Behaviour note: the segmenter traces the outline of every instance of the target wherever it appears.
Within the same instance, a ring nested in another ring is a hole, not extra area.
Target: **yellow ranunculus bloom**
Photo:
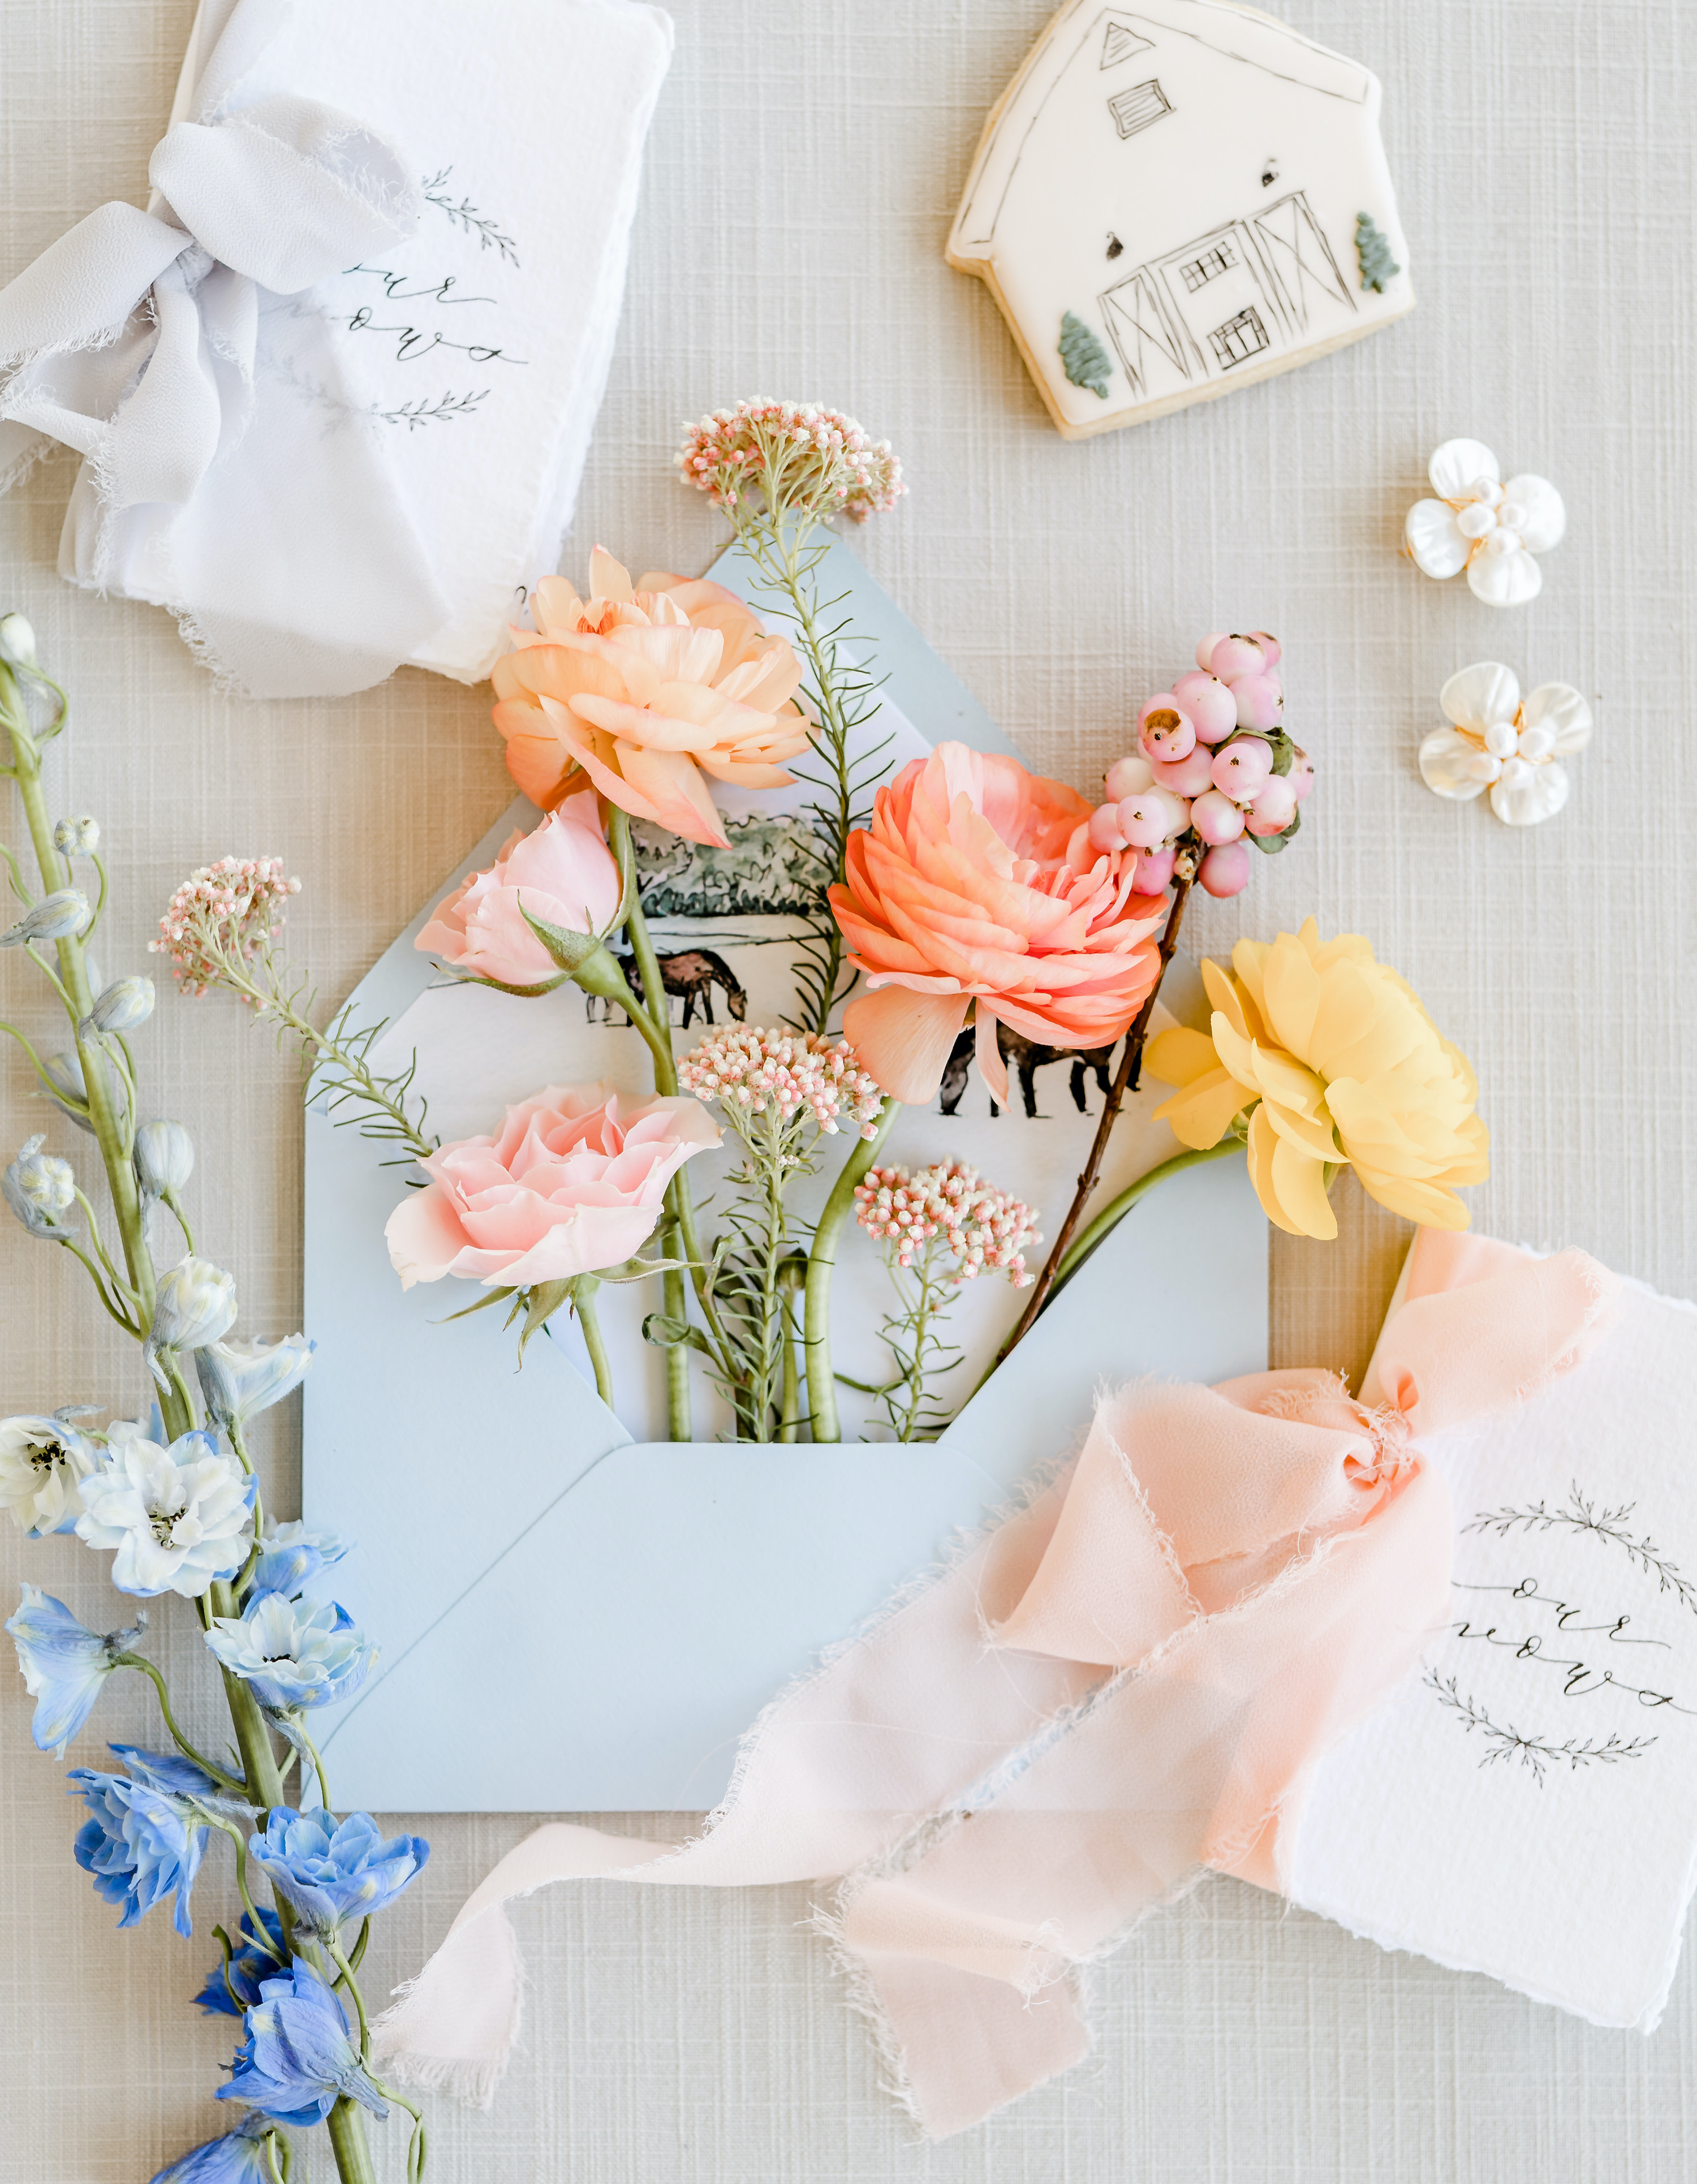
[[[1322,944],[1311,917],[1297,935],[1283,934],[1271,944],[1240,940],[1232,950],[1232,976],[1210,961],[1201,967],[1214,1011],[1210,1034],[1176,1028],[1151,1041],[1146,1063],[1152,1076],[1182,1088],[1155,1111],[1188,1147],[1213,1147],[1247,1109],[1249,1172],[1268,1217],[1288,1232],[1329,1240],[1338,1231],[1327,1193],[1327,1166],[1352,1166],[1367,1193],[1392,1211],[1428,1226],[1461,1230],[1471,1217],[1455,1191],[1488,1174],[1488,1131],[1475,1111],[1477,1083],[1466,1057],[1441,1035],[1411,989],[1358,935],[1344,934]]]

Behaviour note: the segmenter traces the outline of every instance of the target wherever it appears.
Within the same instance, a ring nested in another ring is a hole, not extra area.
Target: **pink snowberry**
[[[1188,716],[1166,697],[1146,705],[1138,716],[1141,749],[1151,760],[1169,762],[1183,759],[1195,748],[1198,739],[1194,726]]]
[[[1238,802],[1250,802],[1272,775],[1272,753],[1269,744],[1256,736],[1240,736],[1216,753],[1210,766],[1212,786]]]
[[[1197,671],[1177,678],[1173,685],[1172,698],[1193,724],[1198,739],[1212,745],[1230,735],[1237,725],[1237,702],[1227,686],[1210,672]]]
[[[1253,639],[1261,647],[1269,668],[1276,667],[1282,656],[1282,649],[1277,638],[1263,630],[1249,632]]]
[[[1199,744],[1181,760],[1155,762],[1151,768],[1154,783],[1181,797],[1195,797],[1210,787],[1213,750],[1205,744]]]
[[[1238,726],[1252,730],[1265,730],[1277,726],[1282,709],[1282,694],[1276,678],[1257,674],[1241,677],[1233,680],[1230,686],[1236,705]]]
[[[1127,845],[1140,850],[1156,850],[1166,840],[1171,827],[1171,813],[1159,789],[1150,789],[1138,796],[1126,798],[1115,810],[1118,827]]]
[[[1207,664],[1213,673],[1228,683],[1245,676],[1258,676],[1271,665],[1261,649],[1253,638],[1232,634],[1216,642]]]
[[[1305,800],[1314,784],[1315,771],[1312,760],[1300,747],[1295,747],[1294,760],[1288,777],[1294,788],[1298,805]]]
[[[1231,799],[1216,789],[1211,789],[1198,798],[1191,809],[1191,825],[1202,842],[1215,846],[1234,842],[1244,829],[1244,814]]]
[[[1242,891],[1248,883],[1250,869],[1249,851],[1239,840],[1211,848],[1203,858],[1198,871],[1198,882],[1206,893],[1218,899],[1227,899]]]
[[[1266,838],[1283,833],[1288,827],[1297,811],[1297,794],[1289,777],[1271,776],[1253,799],[1246,824],[1249,833]]]
[[[1088,825],[1087,833],[1091,848],[1099,853],[1107,854],[1122,850],[1127,846],[1125,838],[1117,823],[1116,804],[1105,803],[1093,811]]]
[[[1116,804],[1150,787],[1155,779],[1149,762],[1144,756],[1132,755],[1116,760],[1107,771],[1104,783],[1108,801]]]
[[[1144,894],[1159,894],[1171,884],[1177,853],[1176,847],[1170,845],[1161,849],[1141,853],[1138,859],[1133,885],[1134,892]]]
[[[1199,669],[1212,673],[1211,662],[1214,650],[1220,644],[1227,641],[1227,632],[1215,632],[1205,636],[1199,642],[1196,649],[1195,657]]]

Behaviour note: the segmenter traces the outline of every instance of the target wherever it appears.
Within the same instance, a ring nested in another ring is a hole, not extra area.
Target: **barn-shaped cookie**
[[[1049,23],[987,122],[947,249],[950,263],[988,282],[1062,434],[1075,438],[1156,416],[1316,359],[1400,316],[1414,305],[1405,247],[1379,131],[1380,84],[1368,70],[1233,0],[1141,0],[1131,8],[1071,0]]]

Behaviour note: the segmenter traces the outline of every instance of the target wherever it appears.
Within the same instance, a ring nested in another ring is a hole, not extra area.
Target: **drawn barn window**
[[[1131,137],[1171,111],[1171,104],[1157,81],[1150,80],[1116,94],[1107,102],[1121,139]]]
[[[1270,340],[1261,318],[1254,307],[1248,307],[1210,334],[1210,339],[1221,370],[1227,370],[1271,348]]]
[[[1187,289],[1193,293],[1238,264],[1238,260],[1230,242],[1223,239],[1220,243],[1181,267],[1181,276]]]

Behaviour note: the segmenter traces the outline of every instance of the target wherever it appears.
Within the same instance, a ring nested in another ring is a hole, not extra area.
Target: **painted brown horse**
[[[722,956],[709,950],[691,950],[656,958],[666,995],[683,999],[682,1028],[688,1028],[698,1003],[707,1024],[714,1025],[713,991],[715,985],[723,991],[730,1017],[738,1023],[747,1019],[748,994]],[[622,968],[637,1000],[647,1002],[641,976],[634,958],[626,959]]]
[[[1016,1072],[1027,1117],[1037,1117],[1036,1071],[1058,1061],[1071,1061],[1070,1089],[1078,1112],[1088,1112],[1086,1078],[1093,1073],[1104,1100],[1110,1088],[1110,1067],[1117,1041],[1089,1050],[1061,1047],[1032,1041],[998,1020],[997,1045],[1004,1064]],[[969,1028],[956,1037],[940,1086],[942,1112],[955,1114],[968,1082],[976,1034]],[[1000,1112],[993,1098],[990,1111],[993,1117]]]

